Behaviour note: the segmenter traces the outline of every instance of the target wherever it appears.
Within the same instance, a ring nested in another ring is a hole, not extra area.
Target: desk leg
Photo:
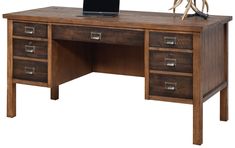
[[[52,100],[56,100],[59,99],[59,86],[53,86],[55,87],[51,87],[51,98]]]
[[[195,33],[193,36],[193,46],[194,50],[193,57],[193,144],[201,145],[203,141],[203,105],[202,96],[203,98],[202,91],[202,81],[201,76],[202,78],[201,59],[201,47],[202,39],[201,34],[199,34]]]
[[[16,83],[13,83],[13,41],[12,37],[13,31],[13,22],[12,20],[8,20],[8,41],[7,60],[7,117],[15,117],[16,115]]]
[[[202,102],[198,103],[194,103],[193,108],[193,144],[200,145],[202,144],[203,140],[203,106]]]
[[[9,85],[8,83],[7,94],[7,117],[15,117],[16,115],[16,84],[14,83],[10,83]]]
[[[223,121],[227,121],[228,119],[228,89],[227,87],[223,89],[220,93],[220,120]]]
[[[220,120],[223,121],[227,121],[228,119],[228,85],[227,83],[227,87],[226,87],[222,90],[220,92]],[[225,79],[228,83],[228,24],[225,24],[224,26],[225,32],[224,37],[225,35],[224,44],[224,73]]]

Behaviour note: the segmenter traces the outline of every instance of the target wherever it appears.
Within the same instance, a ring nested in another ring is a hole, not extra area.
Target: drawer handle
[[[164,44],[174,46],[172,45],[176,45],[176,42],[177,38],[175,37],[164,37]]]
[[[165,58],[165,65],[168,67],[176,67],[176,59],[169,58]]]
[[[177,83],[175,82],[165,82],[165,90],[170,91],[175,91],[177,86]]]
[[[29,67],[25,66],[24,69],[25,74],[32,75],[35,73],[35,67]]]
[[[28,53],[34,53],[36,48],[36,46],[26,45],[25,46],[25,52]]]
[[[90,39],[93,40],[101,40],[102,36],[102,33],[98,32],[91,32],[90,35]]]
[[[25,26],[25,31],[23,31],[27,34],[34,34],[35,32],[35,27],[27,26]]]

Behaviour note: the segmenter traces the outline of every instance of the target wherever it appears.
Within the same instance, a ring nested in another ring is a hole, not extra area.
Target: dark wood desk
[[[188,18],[181,22],[181,15],[175,14],[126,11],[121,11],[119,17],[87,17],[82,15],[82,9],[76,8],[52,7],[38,9],[2,15],[8,19],[8,79],[7,102],[7,116],[12,117],[16,116],[16,83],[42,86],[51,88],[51,99],[58,99],[59,89],[59,85],[63,83],[87,74],[93,72],[99,72],[128,75],[139,76],[145,77],[145,98],[149,99],[182,103],[193,104],[193,144],[202,144],[203,126],[203,103],[216,93],[220,91],[220,120],[224,121],[228,121],[228,22],[232,20],[232,17],[226,16],[210,16],[207,21],[196,17]]]

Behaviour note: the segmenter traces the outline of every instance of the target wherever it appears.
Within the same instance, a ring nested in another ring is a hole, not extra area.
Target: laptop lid
[[[120,0],[84,0],[83,5],[83,14],[102,15],[118,15],[119,11]]]

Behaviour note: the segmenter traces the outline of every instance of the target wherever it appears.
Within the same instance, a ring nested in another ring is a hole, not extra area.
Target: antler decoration
[[[200,11],[196,6],[196,0],[192,1],[194,0],[187,0],[188,3],[187,3],[185,11],[182,17],[182,19],[183,21],[186,16],[187,16],[190,9],[191,8],[196,14],[190,16],[196,16],[194,15],[202,17],[205,19],[209,16],[208,15],[204,13],[205,6],[208,14],[209,9],[209,5],[207,1],[208,0],[202,0],[202,10]],[[173,8],[172,6],[169,10],[173,10],[173,13],[175,13],[176,8],[184,1],[182,0],[174,0]]]

